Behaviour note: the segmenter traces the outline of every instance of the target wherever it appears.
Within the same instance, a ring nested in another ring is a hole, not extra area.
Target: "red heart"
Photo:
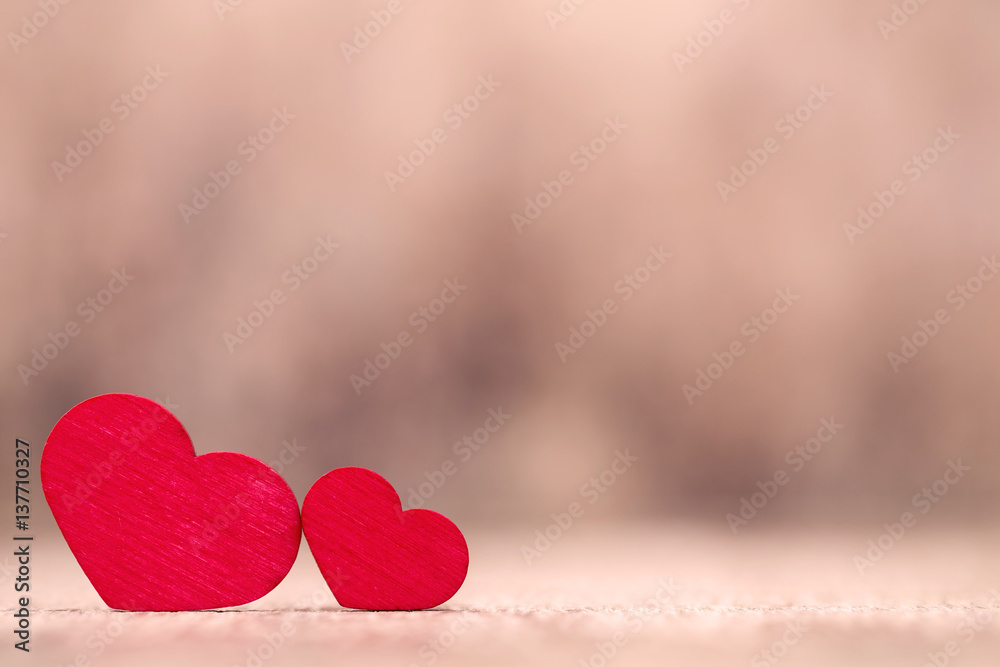
[[[52,429],[43,451],[40,470],[44,495],[69,546],[102,599],[112,608],[139,611],[172,611],[220,608],[248,603],[268,593],[285,577],[296,557],[301,535],[298,505],[293,493],[278,473],[260,461],[239,453],[217,452],[195,457],[192,441],[179,421],[167,410],[149,399],[126,394],[107,394],[84,401],[66,413]]]
[[[386,480],[372,471],[354,466],[331,471],[318,480],[307,493],[302,508],[303,532],[322,573],[338,602],[345,607],[370,610],[414,610],[435,607],[450,599],[462,585],[468,571],[469,553],[463,534],[449,519],[433,511],[414,509],[403,512],[399,496]]]

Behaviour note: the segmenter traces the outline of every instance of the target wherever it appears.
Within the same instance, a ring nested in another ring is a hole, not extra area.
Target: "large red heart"
[[[331,471],[318,480],[306,495],[302,509],[303,532],[321,572],[339,603],[345,607],[370,610],[414,610],[435,607],[450,599],[462,585],[468,571],[469,553],[463,534],[449,519],[433,511],[414,509],[403,512],[399,496],[386,480],[372,471],[348,466]]]
[[[66,413],[52,429],[43,451],[40,470],[44,495],[69,546],[102,599],[112,608],[139,611],[172,611],[220,608],[248,603],[268,593],[285,577],[296,557],[301,537],[299,509],[294,494],[278,473],[260,461],[239,453],[217,452],[195,457],[192,441],[179,421],[167,410],[149,399],[126,394],[107,394],[84,401]]]

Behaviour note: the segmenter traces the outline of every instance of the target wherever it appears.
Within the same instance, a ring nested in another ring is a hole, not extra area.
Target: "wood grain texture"
[[[318,480],[306,495],[302,512],[303,529],[309,546],[324,577],[339,603],[345,607],[370,610],[415,610],[435,607],[449,600],[462,585],[468,571],[469,551],[463,534],[449,519],[433,511],[414,509],[403,512],[398,494],[386,480],[372,471],[348,466],[332,471]]]
[[[260,461],[241,454],[221,452],[195,456],[193,445],[183,426],[168,410],[148,399],[126,394],[107,394],[82,402],[61,418],[48,436],[40,466],[42,486],[49,506],[73,554],[105,603],[114,609],[144,611],[200,610],[233,606],[255,601],[273,589],[288,573],[296,557],[300,540],[300,519],[296,497],[278,473]]]
[[[366,612],[339,608],[305,545],[287,578],[271,593],[248,606],[216,612],[133,613],[109,611],[93,590],[49,520],[38,525],[32,592],[32,654],[0,647],[0,665],[15,667],[87,665],[94,667],[297,667],[351,665],[396,667],[529,666],[600,664],[599,651],[619,633],[624,641],[606,667],[749,667],[787,633],[789,623],[809,627],[772,667],[921,667],[952,641],[962,650],[947,667],[995,667],[1000,653],[1000,605],[992,591],[1000,588],[1000,530],[929,524],[909,533],[877,566],[860,576],[850,560],[865,546],[876,524],[840,529],[767,529],[733,536],[723,522],[702,526],[679,523],[634,524],[581,522],[541,558],[527,565],[518,548],[532,537],[534,526],[474,527],[464,532],[474,558],[467,580],[453,599],[432,611]],[[662,579],[678,585],[675,593],[652,605]],[[959,631],[975,623],[980,629],[969,642]]]

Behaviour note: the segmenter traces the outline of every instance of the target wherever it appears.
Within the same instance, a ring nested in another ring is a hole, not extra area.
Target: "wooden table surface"
[[[951,664],[964,667],[1000,665],[1000,532],[949,527],[913,529],[860,575],[854,560],[879,533],[871,530],[761,530],[737,536],[696,525],[659,524],[626,526],[578,525],[528,566],[520,550],[532,538],[533,528],[470,532],[471,567],[465,587],[445,607],[425,612],[374,613],[344,610],[335,605],[305,545],[289,577],[268,596],[247,607],[215,612],[175,613],[131,613],[111,611],[104,606],[57,534],[45,535],[34,542],[31,655],[12,650],[9,632],[1,664],[107,666],[290,665],[570,665],[900,665]],[[2,614],[12,628],[10,609]]]

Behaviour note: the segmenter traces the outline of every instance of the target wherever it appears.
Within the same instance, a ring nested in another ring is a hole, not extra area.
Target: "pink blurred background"
[[[406,496],[451,459],[459,469],[424,504],[468,523],[546,522],[626,448],[639,460],[592,510],[606,518],[687,517],[725,527],[724,516],[782,468],[792,479],[758,520],[803,523],[893,519],[956,458],[974,469],[935,511],[949,520],[990,518],[999,498],[1000,280],[989,282],[959,309],[948,294],[1000,251],[1000,132],[997,128],[1000,5],[984,0],[927,4],[884,39],[878,24],[892,17],[891,2],[587,2],[552,27],[557,2],[454,3],[404,0],[386,15],[387,2],[245,2],[220,16],[213,2],[113,2],[63,4],[33,37],[6,43],[0,57],[0,234],[0,296],[4,305],[0,369],[0,411],[5,439],[26,438],[38,448],[63,412],[96,393],[129,392],[172,403],[200,451],[233,450],[284,463],[279,467],[299,497],[330,468],[356,464],[380,471]],[[564,363],[556,348],[609,298],[617,309]],[[286,298],[246,341],[228,346],[225,337],[277,288]],[[413,341],[360,393],[350,380],[404,331]],[[466,461],[454,445],[500,407],[512,417]],[[816,434],[824,417],[844,426],[800,472],[785,457]],[[860,236],[844,230],[897,178],[906,191]],[[910,361],[894,369],[889,359],[940,308],[948,319]],[[512,219],[567,169],[573,179],[535,221],[519,229]],[[717,183],[766,145],[777,150],[724,202]],[[650,245],[672,255],[627,302],[617,284],[647,262]],[[691,402],[683,390],[738,340],[745,351]],[[434,152],[392,189],[384,176],[439,128]],[[340,245],[297,289],[285,273],[314,253],[318,237]],[[78,166],[60,175],[55,167],[106,118],[113,128]],[[181,212],[231,160],[240,169],[197,216]],[[72,322],[80,331],[35,375],[19,370]],[[3,32],[20,33],[40,5],[20,0],[0,8]],[[450,279],[468,287],[425,328],[415,324]],[[87,306],[123,267],[134,279],[90,320]],[[778,289],[799,298],[752,341],[753,320],[774,303]],[[930,148],[941,129],[958,135],[924,172],[905,163]],[[269,126],[276,109],[291,117],[262,151],[242,143]],[[577,151],[599,137],[609,118],[621,130],[593,162]],[[347,60],[343,46],[374,18],[390,20]],[[790,134],[781,119],[797,111],[806,119]],[[696,55],[679,68],[676,52]]]

